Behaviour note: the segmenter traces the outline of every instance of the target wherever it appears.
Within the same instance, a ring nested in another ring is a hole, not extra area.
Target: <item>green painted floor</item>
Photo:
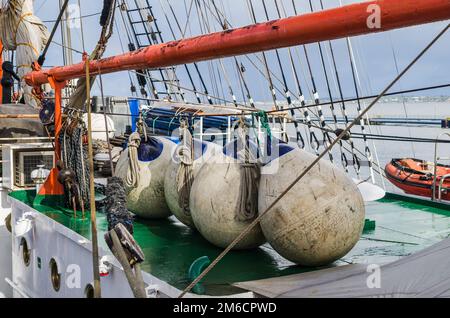
[[[432,245],[448,237],[450,233],[450,208],[443,206],[430,206],[422,204],[420,200],[404,200],[397,196],[390,196],[380,201],[367,204],[366,218],[376,221],[376,230],[365,233],[355,248],[342,260],[334,264],[355,263],[381,264],[393,261]],[[144,251],[146,259],[142,267],[146,271],[176,287],[182,289],[188,285],[187,273],[191,263],[199,257],[207,256],[213,259],[222,251],[207,242],[198,234],[171,218],[164,221],[147,221],[139,219],[135,221],[135,237]],[[238,292],[230,284],[236,282],[254,280],[298,273],[311,270],[296,266],[278,255],[270,246],[266,245],[258,249],[251,251],[232,252],[212,271],[206,277],[203,282],[207,295],[222,295]],[[18,191],[11,194],[11,196],[31,206],[35,209],[89,239],[90,235],[90,224],[88,220],[74,219],[70,210],[64,209],[50,200],[36,203],[33,192]],[[100,245],[107,250],[103,235],[107,230],[106,216],[99,212],[98,223]]]
[[[376,230],[368,233],[364,233],[362,238],[355,248],[343,259],[352,263],[385,264],[397,260],[402,257],[409,255],[441,241],[449,237],[450,233],[450,206],[435,204],[419,199],[412,199],[403,197],[396,195],[388,195],[387,198],[377,202],[368,203],[366,209],[366,217],[376,221],[377,225]]]

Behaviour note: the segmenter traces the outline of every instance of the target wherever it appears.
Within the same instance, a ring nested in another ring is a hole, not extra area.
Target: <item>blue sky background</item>
[[[398,30],[385,33],[351,38],[358,57],[358,68],[361,74],[363,95],[378,93],[397,75],[392,50],[396,52],[400,70],[409,63],[417,54],[448,22],[442,22]],[[449,57],[450,45],[450,35],[448,32],[397,86],[396,90],[443,84],[450,82],[450,61]],[[186,22],[185,4],[189,6],[190,0],[148,0],[153,6],[166,41],[173,39],[164,20],[163,9],[168,10],[167,1],[171,2],[183,26]],[[335,40],[333,44],[346,96],[354,96],[354,92],[349,61],[344,40]],[[251,23],[244,0],[216,0],[224,9],[233,26],[243,26]],[[129,96],[129,78],[127,72],[105,76],[105,93],[109,95]],[[270,100],[270,93],[267,87],[267,83],[250,65],[246,65],[247,69],[246,75],[252,92],[257,100]],[[97,15],[84,19],[84,32],[86,47],[89,53],[94,48],[100,32]],[[117,27],[108,47],[105,57],[122,53],[121,42],[126,46],[128,42],[120,16],[117,15]],[[42,20],[47,21],[55,19],[58,13],[58,0],[35,0],[35,12]],[[326,97],[327,93],[323,73],[316,44],[308,45],[314,73],[322,96]],[[103,0],[81,0],[82,16],[101,12]],[[62,65],[62,49],[54,44],[50,49],[46,65]],[[305,90],[311,86],[303,55],[301,54],[297,67],[302,70],[302,84]],[[81,29],[72,29],[73,47],[78,50],[82,50]],[[192,15],[188,36],[199,34],[197,15]],[[266,21],[260,0],[254,0],[258,21]],[[279,74],[274,53],[270,51],[268,55],[271,66],[275,73]],[[300,12],[310,12],[306,0],[296,0]],[[277,18],[273,0],[266,0],[273,19]],[[450,88],[423,94],[440,95],[450,95]],[[325,0],[327,8],[339,6],[339,0]],[[283,0],[289,15],[293,15],[291,0]],[[293,83],[289,65],[286,61],[285,66],[289,82]],[[202,63],[202,70],[208,75],[208,63]],[[74,52],[74,62],[80,62],[81,56]],[[230,79],[236,83],[237,77],[231,70]],[[225,60],[224,64],[232,69],[232,60]],[[180,72],[184,85],[189,86],[185,76]],[[59,30],[54,41],[61,43]],[[287,50],[282,50],[281,55],[287,59]],[[313,0],[315,7],[319,9],[319,0]],[[212,27],[215,31],[220,29],[216,22]],[[48,22],[47,26],[51,29],[54,23]],[[333,89],[333,95],[337,96],[337,92]],[[70,3],[77,3],[77,0],[71,0]],[[343,3],[357,2],[348,0]],[[295,91],[295,84],[290,88]],[[98,93],[97,86],[93,93]],[[234,90],[239,91],[238,85]],[[245,65],[246,60],[241,58]]]

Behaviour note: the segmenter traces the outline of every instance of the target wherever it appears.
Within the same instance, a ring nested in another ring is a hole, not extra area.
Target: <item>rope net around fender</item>
[[[129,166],[125,181],[125,185],[130,188],[137,187],[139,183],[140,179],[140,170],[138,156],[138,150],[140,146],[141,142],[141,135],[137,132],[135,132],[129,136],[128,153]]]
[[[177,191],[179,198],[179,204],[183,211],[186,215],[190,216],[190,210],[189,201],[192,185],[194,181],[194,173],[193,169],[194,159],[194,144],[192,135],[190,131],[185,122],[183,122],[180,128],[181,141],[182,145],[177,148],[177,158],[180,162],[176,177]]]
[[[260,170],[260,166],[258,162],[258,158],[253,157],[251,152],[248,131],[248,127],[246,127],[245,123],[242,122],[238,130],[238,141],[242,146],[242,152],[238,156],[240,167],[240,183],[239,181],[240,192],[238,209],[236,215],[236,219],[240,221],[246,221],[253,220],[258,214],[258,199],[259,183],[261,174]]]

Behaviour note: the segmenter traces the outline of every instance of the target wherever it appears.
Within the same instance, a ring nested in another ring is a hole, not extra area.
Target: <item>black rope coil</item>
[[[112,8],[113,2],[113,0],[104,0],[103,3],[103,9],[100,18],[100,25],[103,27],[107,24],[110,13]]]
[[[133,235],[133,214],[128,211],[127,206],[127,198],[123,181],[117,177],[113,177],[108,179],[108,184],[105,191],[108,195],[107,196],[105,210],[107,216],[108,226],[109,231],[115,228],[119,224],[124,225],[129,232]]]
[[[75,178],[75,182],[79,187],[79,194],[84,204],[84,208],[89,208],[90,202],[90,193],[89,180],[90,172],[88,163],[88,155],[87,146],[83,143],[84,131],[83,127],[74,128],[70,135],[68,132],[61,134],[60,141],[62,152],[62,159],[66,168],[74,172]],[[67,206],[71,206],[73,195],[70,191],[65,191],[66,195],[66,200]]]

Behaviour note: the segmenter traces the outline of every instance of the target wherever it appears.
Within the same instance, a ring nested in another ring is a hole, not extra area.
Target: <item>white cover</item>
[[[366,283],[372,281],[371,276],[374,272],[368,265],[358,264],[342,266],[313,272],[265,280],[235,284],[235,286],[252,291],[267,297],[279,297],[286,298],[291,297],[338,298],[386,298],[420,297],[425,298],[450,298],[450,240],[448,239],[429,248],[395,262],[382,266],[379,271],[379,286],[371,286]]]

